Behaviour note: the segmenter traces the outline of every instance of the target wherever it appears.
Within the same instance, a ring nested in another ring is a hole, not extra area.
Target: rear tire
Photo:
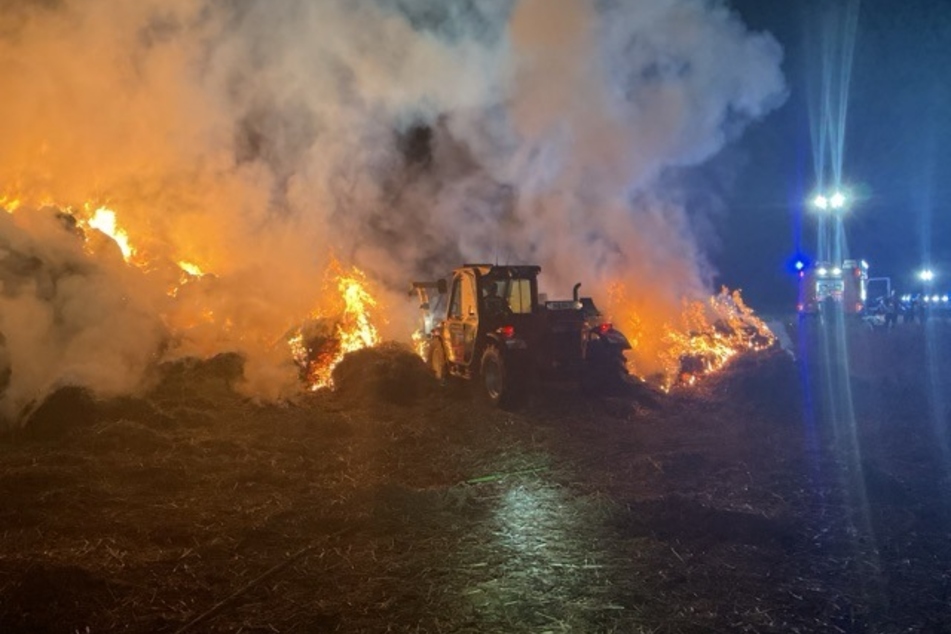
[[[586,394],[594,396],[619,393],[628,385],[629,373],[623,351],[619,348],[598,343],[589,348],[588,357],[582,379],[582,389]]]

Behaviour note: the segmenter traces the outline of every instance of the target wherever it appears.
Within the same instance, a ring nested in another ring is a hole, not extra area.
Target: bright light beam
[[[837,191],[829,198],[829,204],[832,209],[843,209],[846,204],[846,199],[845,195],[841,192]]]

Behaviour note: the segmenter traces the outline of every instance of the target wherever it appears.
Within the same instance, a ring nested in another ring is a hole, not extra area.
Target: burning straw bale
[[[332,378],[336,392],[345,399],[362,400],[403,405],[409,405],[433,390],[436,382],[420,357],[407,347],[394,343],[386,343],[373,348],[367,348],[348,354],[334,369]]]

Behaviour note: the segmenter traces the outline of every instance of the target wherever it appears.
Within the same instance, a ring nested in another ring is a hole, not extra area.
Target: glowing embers
[[[14,212],[21,206],[22,202],[19,196],[11,193],[0,193],[0,209],[4,210],[10,213]]]
[[[718,371],[731,359],[741,352],[766,350],[775,344],[775,337],[766,325],[743,301],[738,290],[731,292],[724,287],[720,293],[711,297],[708,302],[695,301],[686,303],[680,329],[669,327],[663,338],[668,345],[664,355],[666,380],[665,389],[678,385],[693,385],[699,377]]]
[[[188,261],[183,260],[177,263],[184,273],[190,276],[195,277],[200,277],[204,275],[204,271],[198,265]]]
[[[301,379],[309,389],[316,390],[325,387],[332,387],[332,374],[334,369],[347,353],[377,345],[381,339],[372,318],[372,312],[377,306],[377,302],[367,289],[368,284],[364,273],[355,267],[345,274],[336,262],[330,266],[328,287],[336,287],[337,295],[329,292],[327,306],[317,310],[288,340],[292,354],[300,369]]]

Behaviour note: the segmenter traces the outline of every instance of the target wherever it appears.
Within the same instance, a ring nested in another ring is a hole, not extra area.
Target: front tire
[[[497,346],[489,346],[485,351],[481,359],[480,374],[482,383],[487,399],[492,405],[503,408],[509,407],[516,404],[520,395],[518,382],[511,371],[513,369]]]
[[[442,341],[438,339],[434,339],[430,344],[429,363],[431,369],[435,377],[440,384],[444,384],[448,381],[449,375],[447,360]]]

